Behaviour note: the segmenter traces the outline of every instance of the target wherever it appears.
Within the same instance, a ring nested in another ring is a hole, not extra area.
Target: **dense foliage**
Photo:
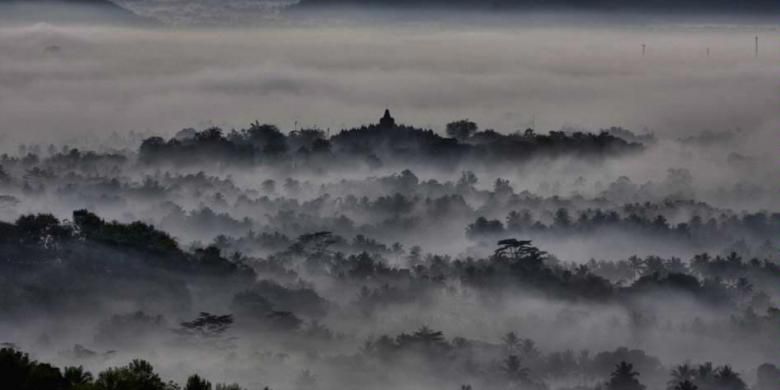
[[[686,151],[715,147],[709,137],[667,141],[617,128],[594,133],[575,131],[497,133],[464,119],[447,125],[446,135],[395,123],[389,112],[376,124],[343,131],[297,130],[287,132],[258,122],[243,130],[183,130],[170,139],[151,137],[129,148],[87,151],[65,146],[23,145],[18,155],[0,155],[0,229],[0,370],[12,389],[237,389],[235,382],[248,389],[385,389],[414,388],[566,390],[777,390],[780,319],[779,214],[771,207],[773,187],[743,178],[701,185],[692,169],[663,167],[656,176],[625,175],[620,168],[669,141]]]

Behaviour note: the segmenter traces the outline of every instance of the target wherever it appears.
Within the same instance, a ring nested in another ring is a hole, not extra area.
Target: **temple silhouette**
[[[386,109],[384,115],[380,120],[379,122],[379,126],[383,128],[392,128],[396,127],[396,123],[394,118],[391,115],[389,109]]]

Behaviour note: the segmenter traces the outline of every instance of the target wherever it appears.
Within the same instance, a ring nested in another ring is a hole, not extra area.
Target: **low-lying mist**
[[[470,20],[467,14],[450,14],[439,22],[399,21],[375,15],[375,24],[276,16],[256,27],[198,28],[200,4],[125,2],[171,23],[186,20],[187,27],[109,27],[98,24],[0,24],[0,388],[6,380],[12,390],[211,390],[211,380],[217,390],[270,389],[777,390],[780,338],[780,178],[775,142],[780,119],[780,52],[770,49],[778,30],[752,24],[603,23],[590,19],[571,24],[523,23],[524,17]]]
[[[389,106],[404,123],[441,130],[448,121],[466,117],[495,130],[556,129],[566,126],[594,129],[617,126],[678,136],[709,130],[770,131],[777,123],[777,65],[780,54],[770,46],[777,31],[759,27],[651,25],[637,27],[575,26],[528,27],[518,26],[467,28],[443,22],[435,24],[318,26],[314,25],[244,29],[206,30],[160,29],[148,30],[93,27],[62,27],[45,24],[0,28],[1,112],[6,140],[39,141],[44,135],[62,140],[134,130],[173,133],[186,126],[201,127],[209,123],[237,128],[255,120],[288,128],[296,126],[338,129],[372,121],[377,113]],[[766,49],[754,58],[754,37],[759,34]]]

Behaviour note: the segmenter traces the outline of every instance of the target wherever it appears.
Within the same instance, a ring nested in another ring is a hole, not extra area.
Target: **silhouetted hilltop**
[[[45,22],[50,23],[80,23],[103,24],[155,24],[154,20],[140,16],[124,8],[109,0],[0,0],[0,22],[11,23]]]
[[[447,138],[431,130],[397,124],[388,111],[378,123],[342,130],[331,137],[319,129],[296,130],[286,134],[274,125],[254,123],[248,128],[225,133],[221,128],[212,128],[201,131],[190,129],[182,130],[176,137],[166,140],[160,137],[152,137],[144,140],[139,150],[141,161],[146,163],[173,162],[179,165],[199,164],[208,161],[244,165],[263,163],[277,164],[294,162],[298,167],[303,161],[318,166],[344,163],[351,164],[360,161],[374,167],[398,162],[450,167],[459,162],[517,162],[537,157],[554,158],[563,156],[595,159],[613,157],[642,151],[643,146],[612,135],[605,131],[594,133],[552,131],[547,134],[538,134],[532,129],[506,134],[490,130],[479,131],[477,124],[465,119],[447,125]]]
[[[679,12],[715,13],[728,12],[740,12],[749,13],[767,11],[780,11],[780,2],[768,0],[744,1],[714,0],[684,0],[680,1],[670,0],[635,1],[615,0],[464,0],[301,0],[297,7],[338,7],[349,6],[399,8],[431,8],[485,10],[526,10],[531,9],[542,10],[559,9],[593,11],[658,11],[674,13]]]

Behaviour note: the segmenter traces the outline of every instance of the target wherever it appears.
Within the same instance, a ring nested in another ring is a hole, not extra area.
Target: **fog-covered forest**
[[[388,18],[378,10],[365,22],[315,18],[330,2],[249,4],[245,2],[65,1],[0,2],[0,22],[0,152],[0,389],[19,390],[441,390],[779,390],[780,386],[780,192],[777,154],[779,53],[759,44],[779,37],[773,26],[751,24],[676,25],[594,26],[594,20],[518,27],[512,24],[530,18],[465,20],[470,10],[445,8],[451,18],[434,25]],[[213,26],[214,20],[237,24],[260,10],[256,18],[268,26]]]

